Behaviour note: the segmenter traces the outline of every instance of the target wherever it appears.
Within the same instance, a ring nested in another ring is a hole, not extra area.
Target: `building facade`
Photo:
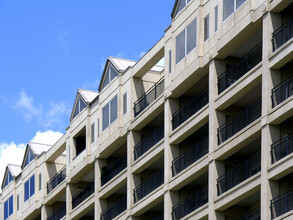
[[[52,146],[35,143],[27,144],[22,166],[7,165],[2,185],[0,208],[0,219],[39,219],[43,220],[72,219],[131,219],[135,220],[162,219],[217,219],[221,220],[244,219],[293,219],[293,117],[293,1],[287,0],[176,0],[171,16],[172,20],[163,37],[137,62],[109,56],[106,62],[98,91],[78,90],[67,130],[63,137]],[[164,58],[164,67],[156,64]]]

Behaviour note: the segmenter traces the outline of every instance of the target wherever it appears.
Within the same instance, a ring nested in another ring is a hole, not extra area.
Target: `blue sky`
[[[1,79],[0,94],[0,163],[14,162],[10,156],[6,156],[4,152],[17,152],[21,155],[25,143],[32,140],[37,141],[49,141],[48,136],[59,138],[69,124],[69,117],[76,93],[78,88],[97,90],[103,67],[108,56],[115,56],[137,60],[147,51],[164,35],[164,31],[171,22],[170,14],[175,0],[41,0],[0,0],[0,75]],[[4,156],[6,160],[2,160]]]

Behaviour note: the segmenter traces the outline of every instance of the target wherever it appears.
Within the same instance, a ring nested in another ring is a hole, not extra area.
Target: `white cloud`
[[[164,57],[155,65],[164,66]]]
[[[33,117],[41,114],[42,112],[42,111],[41,107],[37,107],[34,105],[34,101],[33,98],[28,96],[24,90],[20,92],[20,96],[16,103],[16,108],[19,108],[23,114],[25,119],[27,120],[31,120],[32,118]]]
[[[0,143],[0,179],[2,184],[2,181],[6,166],[9,164],[21,165],[23,158],[26,144],[21,143],[17,145],[13,142],[9,143]],[[43,132],[41,131],[36,132],[36,135],[30,140],[33,142],[48,144],[54,145],[63,135],[61,132],[57,131],[48,130]]]

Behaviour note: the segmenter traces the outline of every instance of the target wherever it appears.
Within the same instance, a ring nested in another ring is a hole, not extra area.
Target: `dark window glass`
[[[30,192],[30,198],[33,194],[34,196],[35,190],[35,175],[33,175],[30,179],[30,190],[29,188]]]
[[[102,126],[104,131],[109,125],[109,103],[103,107],[102,112],[103,116],[102,114],[103,120],[103,124]]]
[[[204,19],[204,41],[206,41],[209,37],[209,15],[207,15]]]
[[[9,216],[12,215],[13,211],[13,197],[12,195],[9,199]]]
[[[197,19],[196,19],[194,20],[193,20],[191,24],[187,27],[187,54],[196,47],[196,31],[197,23]]]
[[[185,30],[183,30],[176,38],[176,63],[177,63],[182,60],[185,56]]]
[[[27,201],[29,198],[29,179],[26,183],[25,181],[24,188],[24,201]]]
[[[110,123],[114,122],[117,118],[117,96],[115,96],[110,102]]]
[[[224,20],[230,16],[234,11],[234,0],[223,0],[223,20]]]

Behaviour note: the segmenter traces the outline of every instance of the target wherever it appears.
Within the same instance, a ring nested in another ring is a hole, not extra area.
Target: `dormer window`
[[[85,102],[79,97],[75,107],[75,112],[74,110],[73,118],[75,118],[86,106]]]
[[[4,186],[5,188],[13,179],[13,178],[10,172],[8,170],[7,174]]]
[[[177,5],[176,12],[174,18],[188,3],[192,0],[179,0],[179,3]]]
[[[109,64],[107,70],[104,80],[103,84],[102,89],[106,87],[114,78],[118,76],[118,74],[116,70],[112,67],[113,66]]]
[[[29,148],[28,148],[25,162],[24,167],[28,165],[33,159],[34,161],[35,156],[34,155]]]

